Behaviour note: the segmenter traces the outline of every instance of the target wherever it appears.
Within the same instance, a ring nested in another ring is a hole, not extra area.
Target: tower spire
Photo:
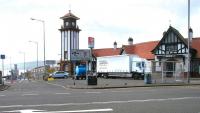
[[[69,13],[71,13],[71,4],[69,4]]]
[[[169,26],[171,26],[171,19],[169,19]]]

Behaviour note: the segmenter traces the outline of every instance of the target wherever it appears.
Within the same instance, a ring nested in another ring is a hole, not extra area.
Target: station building
[[[172,62],[181,62],[181,64],[183,68],[183,72],[186,73],[188,72],[188,42],[187,38],[184,38],[178,30],[171,26],[164,32],[162,38],[161,36],[161,40],[156,41],[152,41],[135,44],[133,43],[133,39],[131,38],[128,39],[128,45],[122,45],[122,47],[117,48],[117,42],[114,42],[113,47],[113,48],[92,49],[92,54],[93,58],[92,64],[93,69],[91,70],[95,70],[96,66],[96,57],[107,56],[117,55],[128,54],[134,54],[151,61],[157,62],[167,62],[165,68],[167,68],[167,70],[175,69],[175,65],[177,65]],[[71,70],[73,74],[73,72],[75,64],[72,62],[70,62],[71,58],[70,55],[72,50],[77,49],[79,49],[79,32],[82,30],[78,28],[77,22],[80,18],[71,13],[70,9],[69,12],[60,18],[63,20],[63,24],[59,30],[61,34],[61,49],[60,70],[70,71]],[[191,58],[190,67],[190,72],[192,77],[200,77],[200,37],[195,37],[197,38],[192,38],[190,41],[190,60]],[[155,64],[159,66],[161,64],[159,63]]]
[[[114,42],[114,47],[112,48],[94,49],[93,52],[93,57],[110,56],[115,55],[130,54],[134,54],[139,56],[148,60],[160,62],[168,62],[165,67],[169,69],[167,70],[174,69],[176,64],[172,63],[173,62],[181,62],[183,66],[183,70],[185,74],[188,72],[188,44],[188,40],[181,35],[178,30],[171,26],[170,25],[167,31],[163,33],[163,37],[158,41],[152,41],[135,44],[133,44],[133,39],[131,38],[128,39],[128,45],[123,45],[122,47],[118,48],[117,49],[117,44],[118,43]],[[200,37],[192,38],[190,42],[190,56],[191,61],[190,66],[190,73],[191,77],[200,77]],[[159,65],[159,64],[160,63],[156,64]]]

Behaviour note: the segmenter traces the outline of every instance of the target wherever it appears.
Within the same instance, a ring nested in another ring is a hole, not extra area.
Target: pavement
[[[97,78],[97,83],[96,85],[94,80],[90,81],[95,85],[88,85],[88,80],[74,80],[70,78],[67,79],[58,79],[49,81],[45,81],[41,80],[40,81],[49,83],[50,84],[58,85],[66,88],[77,89],[101,89],[118,88],[123,88],[140,87],[154,87],[171,86],[187,86],[196,85],[200,85],[200,79],[191,79],[189,84],[187,81],[174,81],[162,83],[163,82],[155,82],[153,79],[150,84],[149,82],[148,84],[143,80],[136,80],[128,78],[119,78],[113,79]],[[8,89],[12,84],[8,82],[7,81],[4,85],[0,85],[0,91],[2,91]]]
[[[3,91],[9,88],[10,86],[11,85],[3,84],[5,85],[0,85],[0,91]]]
[[[97,80],[97,85],[88,85],[88,84],[87,80],[82,80],[84,81],[79,80],[78,82],[76,79],[75,84],[68,84],[67,86],[68,88],[77,89],[101,89],[118,88],[123,88],[140,87],[151,87],[174,86],[187,86],[200,85],[200,80],[190,80],[190,83],[186,83],[188,82],[184,81],[185,82],[181,81],[174,82],[168,83],[153,83],[155,82],[147,83],[143,81],[145,80],[141,80],[125,79],[101,79],[101,78]]]

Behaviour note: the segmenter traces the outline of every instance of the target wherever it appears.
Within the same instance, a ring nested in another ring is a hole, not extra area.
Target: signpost
[[[90,54],[90,50],[88,49],[72,49],[70,53],[70,59],[72,62],[75,61],[86,61],[90,60],[90,56],[91,58]],[[75,84],[75,77],[74,75],[73,82],[74,80],[74,86]],[[66,53],[67,55],[67,52]]]
[[[90,49],[94,48],[94,38],[92,37],[88,37],[88,48],[92,48]]]
[[[93,70],[94,72],[93,67],[93,63],[92,54],[92,50],[94,47],[94,37],[88,37],[88,48],[90,48],[90,56],[91,54],[90,60],[87,61],[90,61],[90,67],[89,65],[90,69],[90,72],[91,70],[90,75],[91,76],[87,76],[88,80],[88,85],[97,85],[97,77],[95,76],[93,76]]]
[[[2,73],[0,73],[0,84],[2,84],[3,83],[2,78],[4,75],[4,63],[5,55],[1,54],[0,56],[2,60]]]
[[[85,60],[90,60],[91,55],[90,54],[90,50],[88,49],[81,49],[77,50],[79,49],[77,49],[71,50],[71,54],[70,52],[71,56],[71,61],[85,61],[83,60],[87,61]]]

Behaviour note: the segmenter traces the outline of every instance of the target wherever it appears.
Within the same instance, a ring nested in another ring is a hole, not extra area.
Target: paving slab
[[[191,80],[189,84],[185,82],[177,81],[179,82],[163,83],[154,83],[152,82],[151,84],[147,84],[143,81],[145,80],[141,80],[125,79],[110,79],[98,78],[97,83],[97,85],[88,85],[87,80],[76,80],[72,81],[72,79],[70,84],[68,81],[68,85],[67,83],[66,87],[74,89],[100,89],[117,88],[122,88],[139,87],[152,87],[169,86],[185,86],[196,85],[200,85],[200,80]]]

